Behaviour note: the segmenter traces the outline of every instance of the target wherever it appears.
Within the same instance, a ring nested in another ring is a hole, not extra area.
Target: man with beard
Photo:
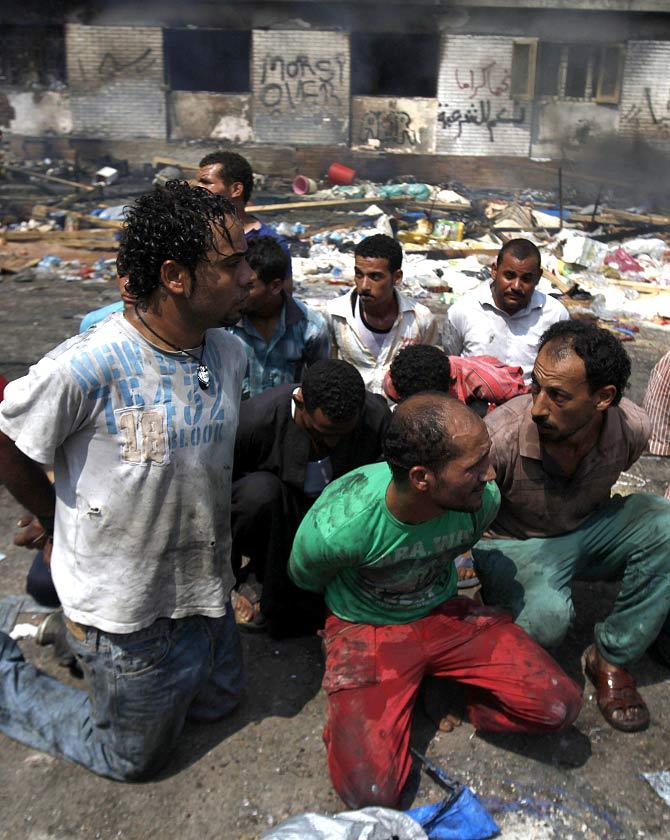
[[[595,643],[585,652],[586,673],[596,687],[598,704],[606,720],[617,729],[630,732],[647,728],[650,714],[626,668],[652,646],[668,661],[670,590],[670,502],[647,493],[611,497],[611,489],[622,471],[629,469],[646,447],[651,425],[644,410],[622,396],[631,372],[630,360],[620,341],[610,332],[591,325],[570,321],[554,324],[542,337],[532,376],[531,395],[517,397],[485,418],[492,439],[491,459],[502,498],[501,507],[489,531],[494,538],[481,541],[472,551],[485,602],[510,609],[519,625],[546,648],[560,645],[575,617],[570,591],[572,580],[623,580],[611,614],[595,627]]]
[[[421,681],[427,675],[449,677],[463,684],[470,720],[477,729],[504,732],[555,732],[572,724],[581,707],[581,692],[552,659],[505,613],[457,596],[454,557],[474,545],[496,515],[500,499],[489,457],[490,439],[483,421],[463,404],[446,395],[430,392],[412,396],[397,407],[384,440],[384,462],[355,469],[327,487],[304,519],[296,536],[288,570],[296,584],[312,592],[323,592],[330,613],[324,631],[326,663],[323,687],[328,696],[328,717],[324,733],[330,773],[335,789],[349,807],[396,806],[411,768],[409,743],[412,714]]]

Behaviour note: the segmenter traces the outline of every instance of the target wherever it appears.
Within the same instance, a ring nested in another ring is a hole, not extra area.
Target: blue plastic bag
[[[464,787],[453,797],[448,797],[439,803],[417,807],[404,812],[421,825],[430,840],[485,840],[500,834],[500,829],[470,788]]]

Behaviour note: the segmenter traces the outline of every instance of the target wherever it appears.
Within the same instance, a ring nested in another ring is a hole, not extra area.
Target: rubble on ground
[[[363,238],[377,232],[396,236],[404,247],[404,290],[440,311],[462,296],[473,294],[490,279],[489,266],[504,241],[520,235],[536,243],[542,253],[544,272],[539,289],[560,297],[574,316],[593,316],[619,333],[624,340],[634,338],[636,321],[661,328],[670,328],[670,217],[635,208],[563,205],[562,196],[524,191],[497,194],[469,190],[459,184],[417,184],[407,175],[396,182],[380,183],[359,180],[349,184],[310,183],[318,187],[309,195],[286,194],[288,183],[259,176],[257,186],[274,189],[253,201],[260,215],[288,240],[293,257],[294,294],[319,308],[353,283],[353,248]],[[52,280],[82,278],[86,282],[113,279],[112,256],[117,247],[125,206],[154,182],[162,183],[173,174],[193,175],[194,166],[156,166],[156,173],[147,170],[143,179],[132,178],[123,162],[104,160],[84,171],[71,161],[44,160],[4,166],[10,187],[21,183],[48,194],[22,218],[0,220],[0,273],[48,272]],[[45,266],[26,253],[23,262],[15,249],[35,240],[52,244],[52,257],[63,247],[105,252],[103,271],[96,260]],[[98,173],[114,171],[105,181]]]

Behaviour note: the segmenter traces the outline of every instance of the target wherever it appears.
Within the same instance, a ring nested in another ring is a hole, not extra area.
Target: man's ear
[[[393,273],[393,283],[395,287],[401,285],[403,278],[403,273],[402,269],[399,269]]]
[[[432,473],[423,466],[414,466],[409,471],[408,477],[411,487],[415,490],[421,493],[427,492],[430,486],[432,477]]]
[[[283,291],[284,285],[284,280],[281,278],[275,278],[269,283],[270,288],[270,292],[271,296],[275,296],[279,294]]]
[[[191,296],[193,283],[190,271],[182,264],[174,260],[165,260],[161,266],[160,273],[160,279],[161,283],[170,294],[187,298]]]
[[[493,280],[495,281],[497,276],[498,268],[498,264],[499,263],[495,262],[490,266],[490,272]]]
[[[604,411],[611,406],[613,401],[616,397],[617,393],[617,388],[613,385],[607,385],[597,390],[595,394],[596,400],[596,410],[600,411]]]
[[[244,187],[242,183],[238,181],[231,183],[229,189],[231,198],[239,198],[243,197],[244,191]]]

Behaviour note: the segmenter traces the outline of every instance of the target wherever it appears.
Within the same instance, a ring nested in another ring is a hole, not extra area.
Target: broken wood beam
[[[362,204],[401,203],[410,202],[414,205],[415,201],[413,197],[409,196],[398,196],[400,197],[388,198],[375,197],[367,198],[350,198],[319,200],[298,200],[285,203],[261,205],[250,205],[246,207],[247,212],[271,212],[285,210],[297,210],[305,208],[326,207],[331,207]]]
[[[99,190],[99,186],[84,184],[70,180],[31,171],[23,168],[5,165],[4,171],[26,177],[72,187],[79,191],[92,192]]]

